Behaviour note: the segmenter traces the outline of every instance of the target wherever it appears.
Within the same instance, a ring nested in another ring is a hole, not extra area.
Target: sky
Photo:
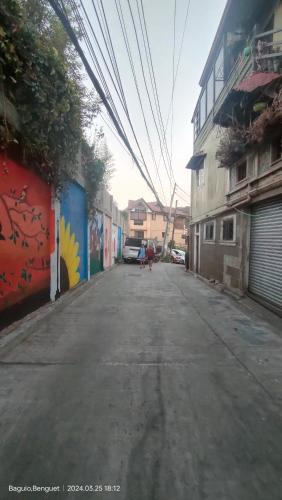
[[[190,0],[187,23],[174,91],[173,106],[173,127],[170,113],[166,136],[175,181],[182,190],[178,189],[176,197],[179,206],[190,205],[190,173],[185,167],[193,152],[193,131],[191,120],[200,90],[199,80],[227,0]],[[156,162],[154,162],[138,97],[114,0],[103,0],[103,2],[121,81],[131,120],[144,158],[154,186],[163,204],[169,204],[173,182],[169,178],[170,171],[168,162],[165,167],[160,151],[160,143],[146,92],[132,20],[130,16],[128,0],[120,0],[128,36],[139,93]],[[178,62],[186,12],[189,0],[176,0],[175,35],[175,52],[174,49],[174,0],[143,0],[144,9],[162,117],[165,126],[169,112],[172,94],[173,70],[173,53],[176,67]],[[133,161],[111,130],[105,123],[103,117],[110,123],[106,112],[102,112],[102,116],[96,120],[95,126],[103,126],[107,144],[113,156],[115,170],[110,183],[110,190],[120,209],[126,208],[129,199],[137,199],[142,197],[147,201],[154,201],[154,195],[147,186]],[[99,56],[105,77],[122,122],[135,152],[140,157],[138,149],[126,118],[102,60]],[[131,7],[139,38],[145,74],[150,96],[153,103],[153,96],[138,17],[137,2],[141,5],[141,0],[129,0]],[[83,4],[86,10],[93,29],[108,59],[100,30],[91,0],[84,0]],[[93,35],[88,27],[89,36]]]

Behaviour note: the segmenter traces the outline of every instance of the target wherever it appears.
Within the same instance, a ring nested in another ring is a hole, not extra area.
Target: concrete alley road
[[[184,266],[157,263],[151,273],[134,265],[121,265],[86,287],[81,293],[65,296],[52,313],[33,327],[33,334],[3,357],[0,362],[1,376],[1,441],[0,458],[1,500],[42,498],[101,498],[126,500],[282,500],[282,340],[275,328],[225,295],[221,294],[184,272]],[[8,493],[8,486],[60,486],[60,493]],[[121,486],[118,492],[73,492],[76,486]]]

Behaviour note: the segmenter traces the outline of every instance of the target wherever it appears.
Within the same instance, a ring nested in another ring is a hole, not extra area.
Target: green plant
[[[2,150],[15,143],[19,144],[23,163],[29,167],[36,169],[47,182],[53,183],[59,191],[67,178],[74,176],[77,165],[77,156],[83,136],[83,129],[99,111],[98,101],[86,91],[82,83],[79,65],[62,27],[49,8],[45,0],[6,0],[0,3],[0,89],[14,105],[19,115],[21,126],[18,134],[7,121],[5,115],[0,126],[0,138]]]

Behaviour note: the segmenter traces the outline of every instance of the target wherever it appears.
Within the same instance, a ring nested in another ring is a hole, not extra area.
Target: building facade
[[[281,105],[282,49],[282,1],[242,0],[235,1],[229,0],[227,4],[200,81],[201,91],[192,120],[194,127],[194,153],[187,166],[192,171],[191,194],[191,222],[190,269],[209,280],[221,283],[239,293],[247,293],[282,314],[282,212]]]
[[[128,207],[129,235],[133,237],[156,240],[158,246],[162,246],[165,234],[169,213],[169,207],[159,207],[156,202],[147,202],[142,199],[137,200],[129,200]],[[190,207],[179,207],[172,209],[171,216],[171,221],[168,226],[168,235],[167,242],[171,241],[172,237],[176,247],[183,248],[187,247],[188,234],[190,211]]]

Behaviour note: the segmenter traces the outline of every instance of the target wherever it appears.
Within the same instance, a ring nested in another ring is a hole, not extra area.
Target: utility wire
[[[84,25],[76,4],[74,0],[70,0],[70,4],[74,13],[77,24],[83,37],[90,56],[93,62],[95,68],[99,76],[105,92],[114,112],[116,117],[119,122],[124,133],[125,134],[118,112],[116,108],[105,79],[101,68],[90,40],[87,32]]]
[[[114,129],[106,119],[101,112],[100,116],[103,121],[108,128],[119,143],[127,154],[132,158],[131,154],[130,153],[123,143],[120,138],[114,130]]]
[[[171,147],[170,154],[171,160],[172,162],[173,154],[173,131],[174,111],[174,86],[175,66],[175,58],[176,38],[176,18],[177,4],[177,0],[174,0],[174,12],[173,33],[173,48],[172,69],[172,92],[171,97],[172,103],[171,124]]]
[[[161,111],[159,98],[155,75],[151,49],[150,42],[146,20],[145,13],[143,5],[143,0],[141,0],[141,12],[140,12],[138,0],[136,0],[138,10],[139,20],[142,15],[146,40],[148,49],[149,60],[148,65],[151,69],[150,76],[152,73],[152,78],[153,82],[152,85],[155,91],[154,93],[156,98],[158,113],[160,121],[163,138],[163,143],[165,146],[166,154],[168,158],[170,166],[170,172],[174,182],[175,182],[172,166],[171,159],[169,155],[169,152],[166,138],[166,134]],[[143,35],[142,24],[141,19],[140,21],[141,29]],[[144,42],[145,47],[146,47],[146,43]]]
[[[189,203],[190,205],[190,200],[186,199],[179,194],[179,192],[177,192],[177,196],[183,201],[186,203]]]
[[[125,106],[126,106],[125,112],[129,122],[136,142],[146,170],[148,176],[152,184],[153,184],[153,182],[148,168],[147,167],[145,160],[134,130],[133,127],[132,122],[130,118],[126,102],[123,90],[122,84],[118,67],[116,59],[113,45],[112,41],[105,11],[102,0],[100,0],[101,2],[102,9],[104,22],[106,26],[107,32],[108,37],[112,53],[112,65],[115,72],[118,83],[124,97]],[[93,0],[92,1],[92,2],[94,6]],[[152,150],[153,152],[153,149],[151,145]],[[96,9],[95,12],[97,12]],[[153,158],[154,160],[154,155]]]
[[[86,10],[83,4],[82,0],[80,0],[80,4],[82,8],[89,27],[93,36],[99,51],[110,78],[115,90],[118,97],[120,101],[122,106],[124,106],[125,105],[121,95],[116,85],[109,67],[102,50],[101,46],[94,30],[93,27]]]
[[[188,0],[185,18],[180,47],[177,64],[173,85],[173,93],[174,91],[176,82],[180,63],[183,46],[184,39],[187,26],[188,19],[190,10],[190,6],[191,0]],[[165,128],[165,133],[166,135],[170,114],[171,114],[172,104],[172,98],[171,98]],[[159,163],[160,161],[160,157],[159,157]]]
[[[146,171],[150,181],[153,186],[153,182],[149,170],[147,166],[139,143],[130,118],[125,97],[123,99],[117,88],[108,65],[106,61],[102,50],[89,19],[89,17],[80,0],[81,5],[90,28],[96,42],[101,55],[115,89],[128,120],[136,143],[143,161],[143,165]],[[95,67],[98,65],[98,71],[102,82],[103,82],[106,93],[110,96],[110,100],[113,104],[114,109],[116,109],[114,103],[107,85],[102,71],[94,51],[94,50],[90,40],[88,43],[91,47],[87,49],[93,52],[97,63]],[[95,12],[98,17],[98,21],[103,37],[105,45],[107,45],[107,41],[104,36],[103,29],[100,21],[98,12],[93,4]],[[117,80],[117,75],[111,55],[108,50],[108,55],[110,59],[112,66],[114,72]],[[122,94],[123,92],[122,85],[120,79],[120,83]],[[87,32],[86,32],[85,37],[89,39]],[[122,122],[118,116],[120,124]],[[86,30],[84,26],[84,34]],[[116,113],[117,117],[118,115],[117,111]],[[79,16],[79,11],[77,15]]]
[[[122,99],[125,110],[127,106],[123,89],[121,82],[119,71],[114,54],[112,42],[104,10],[100,7],[102,15],[102,19],[106,30],[107,41],[105,35],[100,19],[97,9],[93,0],[92,3],[96,16],[100,29],[109,58],[115,75]],[[93,29],[92,27],[92,31],[94,31]]]
[[[148,186],[153,193],[156,198],[157,202],[162,206],[157,193],[155,189],[148,179],[145,175],[136,156],[115,115],[109,103],[99,82],[94,74],[90,65],[82,49],[75,33],[67,17],[64,12],[60,7],[56,0],[49,0],[49,2],[58,17],[62,23],[67,33],[75,47],[93,84],[103,103],[119,135],[129,151],[135,162],[140,173]]]
[[[146,133],[151,153],[153,161],[157,170],[157,164],[152,144],[151,140],[148,126],[143,105],[139,87],[135,68],[129,42],[126,26],[120,0],[115,0],[115,4],[119,20],[126,49],[129,60],[130,66],[134,81],[137,93],[143,119],[146,131]]]
[[[168,169],[166,165],[166,160],[164,156],[163,149],[162,141],[159,130],[159,126],[158,126],[153,108],[152,102],[149,91],[145,74],[143,62],[142,55],[140,47],[139,40],[132,10],[130,2],[130,0],[127,0],[129,8],[135,35],[138,51],[141,67],[143,79],[148,99],[150,108],[155,126],[158,135],[160,147],[161,152],[166,170],[166,171],[171,183],[170,175]],[[159,176],[158,168],[156,163],[156,168],[158,176]]]
[[[178,184],[177,186],[177,190],[179,190],[183,193],[182,196],[183,194],[187,196],[188,200],[190,198],[190,194],[182,189]]]

